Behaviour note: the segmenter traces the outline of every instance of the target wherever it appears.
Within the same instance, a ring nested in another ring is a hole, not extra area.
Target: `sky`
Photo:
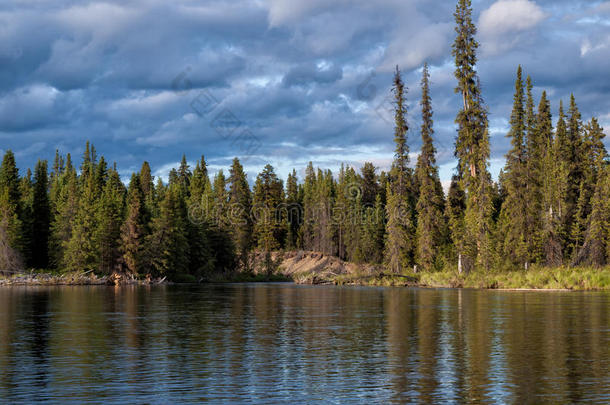
[[[393,69],[399,64],[408,89],[408,140],[414,165],[420,146],[420,81],[423,62],[430,64],[436,143],[442,181],[448,182],[455,168],[453,147],[456,130],[454,120],[461,103],[455,92],[451,47],[454,37],[454,0],[403,0],[141,0],[4,0],[0,5],[0,152],[13,149],[22,174],[40,158],[52,161],[56,149],[73,155],[78,165],[88,139],[109,162],[115,162],[124,181],[147,160],[156,176],[164,178],[185,153],[191,166],[204,154],[211,173],[228,169],[234,156],[241,158],[251,182],[265,165],[270,162],[283,179],[294,167],[301,178],[307,163],[335,170],[343,163],[359,167],[368,160],[381,170],[388,170],[393,157],[393,120],[389,96]],[[491,151],[490,171],[497,176],[510,143],[506,137],[518,64],[533,78],[536,105],[543,89],[548,92],[556,118],[560,99],[567,103],[572,92],[586,121],[595,115],[610,135],[610,1],[576,0],[472,0],[480,45],[478,69],[490,119]]]

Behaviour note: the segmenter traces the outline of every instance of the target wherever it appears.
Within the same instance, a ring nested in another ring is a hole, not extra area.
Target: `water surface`
[[[113,287],[0,287],[0,403],[41,401],[87,403],[248,402],[266,404],[291,401],[314,403],[393,403],[416,402],[548,403],[591,401],[610,402],[610,297],[609,293],[507,292],[470,290],[299,286],[288,284],[222,284],[197,286]]]

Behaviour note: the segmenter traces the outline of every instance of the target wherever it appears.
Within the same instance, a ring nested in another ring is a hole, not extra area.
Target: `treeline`
[[[532,93],[533,83],[518,67],[509,133],[511,148],[497,182],[493,181],[488,169],[490,156],[487,112],[476,69],[476,33],[469,0],[459,0],[456,8],[455,75],[462,106],[456,117],[457,131],[455,155],[459,163],[446,196],[439,178],[433,135],[433,117],[428,66],[422,67],[421,151],[414,166],[409,160],[406,88],[397,67],[393,80],[395,157],[390,171],[381,173],[369,162],[358,169],[344,165],[337,174],[308,165],[301,181],[294,169],[284,183],[268,164],[257,177],[251,189],[239,159],[235,158],[227,176],[221,170],[211,179],[203,156],[192,169],[184,156],[179,167],[170,172],[167,184],[154,179],[146,161],[125,187],[116,170],[88,144],[78,171],[69,156],[57,153],[50,174],[45,161],[39,161],[34,171],[20,177],[12,151],[6,151],[0,169],[0,270],[16,271],[25,267],[66,271],[126,272],[139,275],[200,278],[215,272],[250,271],[252,250],[267,252],[283,249],[317,250],[349,261],[381,264],[396,273],[416,268],[427,272],[455,265],[461,270],[564,265],[606,265],[610,259],[610,168],[603,142],[604,133],[595,117],[584,124],[573,95],[566,111],[561,103],[555,127],[546,91],[536,105]]]

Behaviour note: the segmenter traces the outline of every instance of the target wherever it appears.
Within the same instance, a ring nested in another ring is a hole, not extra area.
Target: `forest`
[[[512,144],[497,182],[489,173],[490,145],[488,115],[476,67],[478,45],[470,0],[459,0],[455,11],[455,41],[453,45],[456,88],[462,102],[456,117],[455,155],[457,166],[447,193],[442,189],[436,158],[429,68],[423,65],[421,81],[421,150],[415,163],[409,160],[406,85],[397,66],[393,79],[394,131],[395,154],[391,169],[385,173],[367,161],[360,169],[345,165],[336,173],[308,165],[301,180],[294,169],[284,182],[268,164],[250,185],[240,160],[236,157],[226,174],[221,170],[211,178],[203,155],[192,168],[184,155],[180,166],[170,171],[167,182],[154,178],[146,161],[127,183],[118,174],[116,163],[109,164],[88,142],[80,162],[57,151],[52,166],[40,159],[34,169],[20,174],[13,152],[6,150],[0,169],[0,271],[6,274],[32,269],[57,272],[90,271],[103,275],[116,271],[140,277],[148,276],[200,280],[211,274],[251,271],[249,257],[255,252],[302,250],[322,252],[351,262],[378,264],[391,273],[432,272],[452,268],[460,272],[511,270],[539,267],[580,266],[604,267],[610,259],[610,167],[603,141],[604,133],[596,117],[584,121],[573,94],[566,104],[552,107],[545,91],[537,101],[532,97],[533,79],[516,66],[513,106],[507,135]]]

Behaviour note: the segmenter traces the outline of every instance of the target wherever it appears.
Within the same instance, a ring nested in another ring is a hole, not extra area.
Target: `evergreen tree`
[[[299,247],[300,237],[300,227],[303,217],[302,206],[302,202],[299,195],[299,189],[296,171],[293,169],[292,173],[289,173],[286,184],[286,200],[287,220],[288,224],[287,228],[286,247],[293,249]]]
[[[72,165],[70,153],[66,156],[66,166],[57,183],[57,196],[55,202],[54,200],[50,235],[49,248],[51,263],[53,267],[61,270],[65,270],[64,265],[66,262],[65,253],[67,246],[72,234],[73,224],[78,208],[79,197],[78,182],[76,171]]]
[[[187,198],[190,186],[190,181],[192,174],[190,170],[190,167],[187,162],[185,154],[183,155],[181,161],[178,171],[177,170],[178,181],[181,188],[182,195]]]
[[[453,45],[453,52],[456,67],[455,74],[458,84],[455,91],[462,96],[463,108],[457,115],[458,133],[456,141],[456,155],[458,159],[458,168],[459,178],[466,197],[466,205],[464,213],[464,227],[463,240],[459,244],[463,249],[457,253],[466,257],[464,263],[469,269],[474,261],[488,268],[490,256],[490,238],[493,208],[491,193],[491,177],[488,171],[489,143],[487,112],[482,101],[479,79],[475,68],[477,59],[476,54],[478,44],[475,38],[476,28],[472,21],[471,0],[458,0],[455,15],[457,36]]]
[[[383,204],[381,194],[377,194],[374,207],[370,207],[364,206],[360,245],[360,261],[376,264],[382,263],[383,259],[383,255],[385,228],[385,208]]]
[[[466,197],[460,185],[460,178],[455,174],[452,179],[448,193],[445,211],[445,215],[447,219],[453,246],[456,251],[459,272],[461,273],[463,268],[463,259],[460,253],[461,252],[465,251],[463,234],[465,225],[464,222],[464,213],[466,206]]]
[[[143,216],[142,222],[144,225],[143,233],[146,234],[150,233],[150,225],[153,215],[158,214],[157,210],[158,202],[157,198],[155,195],[155,191],[154,178],[151,173],[149,163],[145,161],[142,165],[139,174],[139,183],[142,193],[143,199],[140,204],[143,204]]]
[[[5,152],[0,170],[0,272],[14,272],[23,269],[23,258],[20,251],[22,247],[21,240],[22,224],[19,217],[21,211],[20,203],[19,176],[15,161],[14,154],[9,150]]]
[[[419,194],[416,208],[417,212],[417,224],[416,235],[417,239],[416,262],[425,269],[432,269],[438,262],[441,247],[444,242],[444,238],[446,234],[446,224],[444,216],[444,195],[441,184],[436,163],[436,150],[433,144],[433,115],[430,95],[428,67],[426,63],[423,68],[422,87],[422,98],[421,102],[422,112],[422,125],[421,129],[422,147],[416,166],[415,175],[419,188]]]
[[[145,260],[145,240],[146,236],[145,231],[147,223],[145,223],[146,211],[143,201],[145,198],[140,182],[140,176],[133,174],[130,181],[127,196],[127,213],[125,221],[121,226],[120,249],[125,270],[134,275],[138,275],[145,270],[143,265]]]
[[[610,256],[610,167],[606,166],[600,169],[594,195],[591,202],[592,206],[592,211],[589,220],[582,249],[579,250],[574,262],[577,265],[582,264],[598,266],[603,266],[608,264]]]
[[[212,196],[212,202],[210,206],[211,218],[214,223],[221,229],[228,232],[229,226],[229,220],[228,216],[229,208],[229,196],[226,187],[226,179],[222,170],[220,170],[215,177]]]
[[[315,244],[316,238],[314,227],[317,221],[317,213],[319,209],[316,198],[317,179],[312,162],[309,162],[305,171],[305,178],[303,188],[303,199],[304,219],[302,227],[302,241],[304,249],[309,250],[319,250],[319,247]]]
[[[15,246],[18,244],[18,240],[21,224],[18,218],[15,205],[11,202],[10,191],[8,187],[0,187],[0,274],[7,274],[17,272],[23,269],[23,262],[21,254]]]
[[[20,198],[19,203],[20,215],[19,213],[21,227],[18,239],[18,247],[25,264],[28,267],[34,267],[33,258],[32,242],[34,233],[35,233],[33,221],[33,193],[32,174],[30,169],[28,168],[25,176],[19,179],[19,188]]]
[[[188,234],[190,258],[189,262],[190,268],[190,274],[194,275],[199,278],[213,270],[215,266],[215,259],[210,249],[209,232],[209,225],[207,216],[204,211],[204,194],[209,188],[209,180],[207,170],[207,166],[204,156],[197,162],[191,178],[190,183],[188,206],[189,211]]]
[[[230,171],[229,186],[229,209],[228,213],[231,227],[230,229],[240,262],[244,268],[248,268],[248,252],[251,246],[252,240],[252,220],[251,216],[252,202],[251,195],[247,179],[242,166],[238,158],[234,158]]]
[[[376,170],[375,166],[369,162],[365,162],[361,169],[362,189],[361,207],[355,207],[358,213],[356,225],[359,225],[360,229],[356,229],[357,234],[354,236],[359,238],[359,261],[378,264],[383,261],[383,257],[385,226],[385,208]],[[354,201],[358,206],[358,200]]]
[[[562,232],[561,219],[566,176],[563,164],[558,159],[558,143],[553,135],[553,129],[551,109],[546,93],[543,91],[539,105],[536,122],[536,135],[543,148],[539,182],[542,192],[542,209],[541,218],[542,222],[541,245],[544,257],[543,262],[548,265],[560,265],[563,259],[562,246]],[[560,129],[558,126],[558,134]]]
[[[582,219],[576,216],[578,210],[581,188],[581,184],[584,179],[584,154],[582,150],[582,127],[581,116],[576,104],[574,96],[571,95],[568,119],[567,123],[563,123],[563,111],[560,109],[560,119],[557,130],[558,132],[557,136],[559,144],[559,159],[566,165],[567,173],[567,188],[565,196],[563,223],[564,233],[566,238],[565,245],[565,255],[570,256],[574,253],[574,249],[577,245],[574,239],[578,237],[575,233],[579,233],[577,230]],[[584,199],[581,203],[583,209],[585,203]],[[584,215],[584,210],[580,213]]]
[[[151,264],[151,269],[156,275],[171,278],[179,274],[187,274],[189,266],[189,248],[186,230],[186,225],[183,214],[182,191],[182,184],[177,181],[169,184],[165,192],[159,208],[159,215],[153,219],[152,232],[147,238],[147,255]]]
[[[524,108],[524,92],[521,66],[518,67],[515,88],[514,103],[510,122],[511,128],[507,135],[511,140],[512,147],[506,157],[506,164],[504,169],[506,197],[501,209],[499,233],[503,239],[502,248],[503,257],[511,263],[526,266],[530,259],[529,253],[527,221],[528,203],[527,199],[528,183],[526,139],[526,131],[528,126],[526,112]]]
[[[527,134],[526,138],[527,156],[527,169],[526,194],[525,199],[527,208],[525,225],[526,231],[526,242],[529,260],[533,262],[543,262],[544,230],[543,218],[545,213],[543,201],[544,197],[543,186],[546,174],[543,167],[546,151],[552,139],[552,122],[546,123],[541,128],[537,128],[540,122],[534,111],[534,100],[532,94],[532,82],[529,75],[526,81],[527,100],[526,105],[526,114]],[[542,113],[545,113],[544,109],[548,107],[548,114],[550,114],[550,108],[544,92],[540,105],[544,104]]]
[[[48,251],[49,243],[50,221],[50,206],[48,190],[47,162],[39,160],[36,165],[34,177],[32,211],[32,215],[33,233],[31,238],[32,254],[32,266],[41,269],[46,269],[49,265],[49,255]]]
[[[281,209],[284,194],[282,181],[278,179],[272,166],[267,164],[262,171],[257,177],[253,191],[253,210],[254,222],[253,227],[258,247],[266,254],[266,267],[268,274],[273,271],[271,260],[270,252],[278,249],[283,245],[286,227],[284,213]]]
[[[415,237],[412,185],[413,187],[411,172],[408,166],[409,158],[409,150],[406,139],[408,128],[406,118],[405,89],[400,72],[396,67],[393,89],[395,106],[395,133],[394,140],[396,145],[394,161],[390,175],[391,179],[387,189],[387,203],[386,207],[388,220],[386,233],[385,262],[392,272],[398,273],[412,266],[414,261]]]
[[[118,173],[113,169],[108,172],[108,179],[104,184],[100,197],[97,202],[96,211],[96,226],[94,234],[94,238],[96,247],[97,265],[97,269],[103,274],[110,274],[116,267],[121,256],[120,248],[121,226],[123,222],[125,193],[124,186],[121,181]]]
[[[69,240],[65,246],[65,252],[63,256],[62,268],[67,271],[83,271],[96,270],[98,262],[97,249],[94,236],[97,226],[96,217],[97,199],[97,185],[95,181],[95,177],[91,173],[92,166],[89,164],[83,166],[83,172],[86,173],[84,178],[80,176],[84,183],[80,185],[78,204],[74,217],[71,221],[71,232]]]
[[[336,189],[336,194],[332,214],[332,223],[334,226],[333,232],[336,233],[338,255],[341,259],[358,262],[362,262],[366,260],[362,254],[361,245],[363,212],[362,199],[363,184],[353,168],[342,166],[339,175],[339,180]]]
[[[366,207],[374,207],[376,203],[376,198],[380,191],[380,187],[377,180],[376,169],[372,162],[365,162],[361,169],[362,185],[362,205]]]

